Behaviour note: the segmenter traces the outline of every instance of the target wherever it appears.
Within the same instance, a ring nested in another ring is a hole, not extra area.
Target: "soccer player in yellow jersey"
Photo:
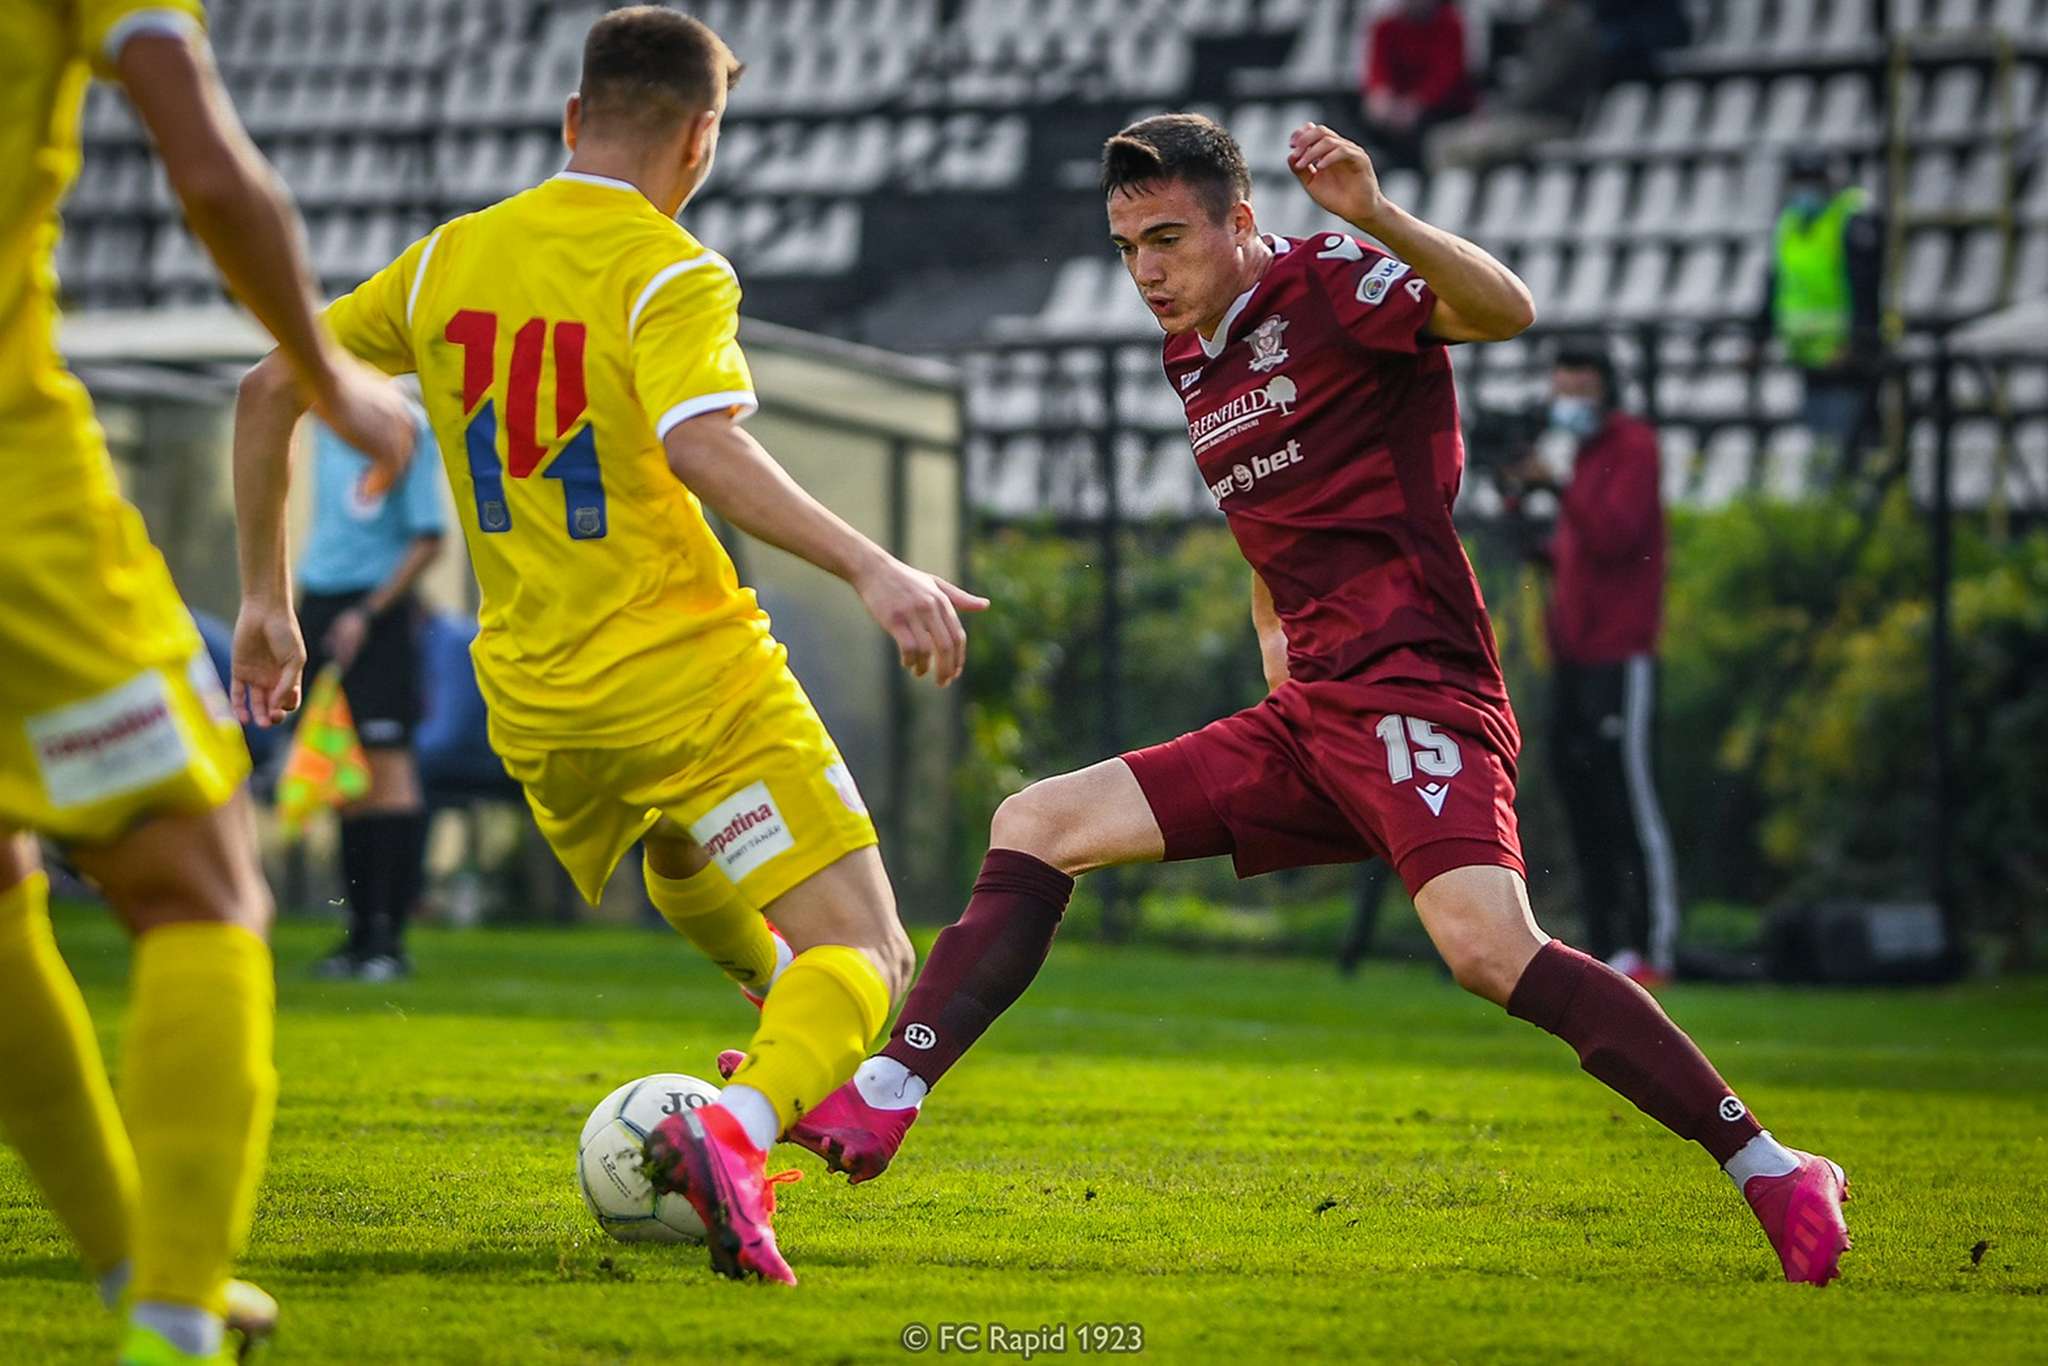
[[[906,667],[948,684],[965,660],[960,613],[987,603],[886,553],[807,495],[739,425],[756,406],[747,363],[735,339],[740,292],[731,267],[674,220],[709,172],[736,59],[710,28],[670,10],[638,5],[598,19],[587,38],[580,88],[566,108],[567,170],[537,187],[438,228],[328,311],[341,344],[391,373],[417,371],[483,596],[474,655],[496,750],[524,789],[537,822],[586,897],[594,900],[624,851],[644,840],[648,892],[662,915],[763,1003],[759,1030],[720,1104],[673,1118],[648,1144],[658,1183],[686,1193],[705,1220],[717,1270],[794,1282],[774,1243],[765,1151],[808,1108],[849,1077],[914,967],[865,808],[846,767],[704,515],[707,504],[740,528],[844,578],[897,643]],[[261,724],[282,719],[304,659],[292,621],[283,528],[289,434],[303,403],[274,356],[244,379],[235,436],[244,600],[235,638],[235,703]],[[762,911],[772,917],[794,955],[783,967]]]
[[[225,1359],[227,1314],[240,1337],[269,1331],[276,1305],[227,1273],[247,1230],[273,1110],[271,912],[241,786],[248,760],[190,618],[137,514],[123,499],[85,388],[65,369],[56,347],[56,208],[79,167],[82,99],[92,74],[119,81],[152,136],[189,222],[234,290],[278,340],[295,382],[335,427],[377,458],[381,483],[398,473],[412,446],[405,408],[376,375],[346,357],[321,330],[294,209],[238,124],[211,65],[197,0],[0,0],[6,82],[0,117],[0,1128],[72,1235],[109,1304],[131,1303],[121,1360],[141,1365]],[[136,938],[118,1105],[80,995],[54,943],[33,830],[64,841]]]

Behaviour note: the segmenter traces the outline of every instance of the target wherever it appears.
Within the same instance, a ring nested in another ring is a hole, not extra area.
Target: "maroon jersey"
[[[1192,332],[1166,338],[1163,367],[1184,401],[1194,456],[1243,553],[1270,589],[1288,640],[1289,676],[1307,683],[1342,680],[1357,685],[1368,708],[1430,720],[1487,738],[1511,765],[1520,744],[1483,598],[1450,516],[1462,475],[1463,449],[1451,367],[1444,346],[1422,335],[1436,301],[1432,289],[1406,265],[1346,235],[1331,233],[1305,239],[1267,238],[1276,255],[1264,278],[1236,300],[1209,342]]]

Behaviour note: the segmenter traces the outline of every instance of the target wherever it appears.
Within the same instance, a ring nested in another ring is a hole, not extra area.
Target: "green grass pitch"
[[[780,1238],[804,1284],[792,1291],[713,1279],[699,1249],[614,1245],[589,1222],[573,1186],[574,1139],[587,1110],[617,1082],[658,1069],[709,1073],[716,1048],[744,1040],[752,1012],[680,940],[623,928],[420,934],[416,981],[386,988],[308,982],[304,967],[329,938],[324,926],[281,928],[280,1116],[246,1272],[280,1296],[288,1319],[275,1362],[907,1361],[905,1326],[1140,1324],[1151,1360],[1995,1362],[2048,1355],[2048,982],[1895,993],[1686,988],[1666,1000],[1779,1136],[1843,1161],[1856,1187],[1846,1279],[1824,1291],[1788,1286],[1731,1185],[1707,1162],[1578,1072],[1568,1049],[1412,966],[1376,966],[1346,983],[1320,963],[1240,961],[1060,944],[1040,983],[934,1097],[895,1170],[857,1190],[786,1148],[807,1179],[784,1192]],[[0,1362],[105,1362],[116,1336],[11,1155],[0,1155]],[[118,1021],[127,950],[101,914],[67,910],[59,932],[104,1027]]]

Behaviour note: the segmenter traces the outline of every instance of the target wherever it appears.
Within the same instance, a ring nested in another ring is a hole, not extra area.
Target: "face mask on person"
[[[1798,187],[1789,192],[1786,201],[1787,208],[1796,215],[1808,219],[1816,217],[1825,209],[1828,199],[1825,191],[1816,187]]]
[[[1551,426],[1581,439],[1591,436],[1600,427],[1600,413],[1595,403],[1589,398],[1559,395],[1551,399],[1548,417]]]

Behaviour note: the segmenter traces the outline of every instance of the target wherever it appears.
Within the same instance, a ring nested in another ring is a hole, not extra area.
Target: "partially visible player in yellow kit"
[[[914,968],[860,792],[706,519],[707,504],[740,528],[846,579],[916,673],[950,683],[965,662],[960,613],[987,603],[888,554],[807,495],[739,425],[757,404],[736,334],[740,292],[731,267],[674,221],[710,170],[728,89],[740,65],[710,28],[670,10],[638,5],[598,19],[586,42],[580,91],[566,109],[567,170],[537,187],[436,229],[328,312],[341,344],[391,373],[417,371],[483,595],[474,653],[496,748],[579,889],[593,901],[625,850],[644,840],[648,893],[665,918],[764,1003],[759,1030],[720,1104],[677,1117],[649,1142],[661,1185],[687,1193],[706,1222],[714,1267],[725,1273],[795,1281],[774,1243],[765,1152],[796,1118],[850,1076]],[[244,600],[235,642],[235,705],[261,724],[281,719],[304,662],[292,624],[283,523],[290,432],[303,404],[274,356],[244,379],[235,436]],[[764,909],[795,953],[783,967]]]
[[[240,791],[248,759],[190,618],[137,514],[123,499],[86,391],[56,350],[56,210],[80,163],[80,110],[92,74],[120,81],[153,139],[188,220],[235,292],[273,334],[310,400],[393,478],[411,451],[405,405],[322,333],[294,209],[236,119],[210,62],[198,0],[0,0],[0,564],[0,1127],[72,1235],[109,1304],[131,1305],[121,1360],[139,1365],[215,1360],[274,1323],[275,1303],[227,1274],[247,1231],[273,1107],[271,905],[256,858],[250,809]],[[65,842],[136,938],[118,1105],[80,995],[55,946],[33,830]]]

